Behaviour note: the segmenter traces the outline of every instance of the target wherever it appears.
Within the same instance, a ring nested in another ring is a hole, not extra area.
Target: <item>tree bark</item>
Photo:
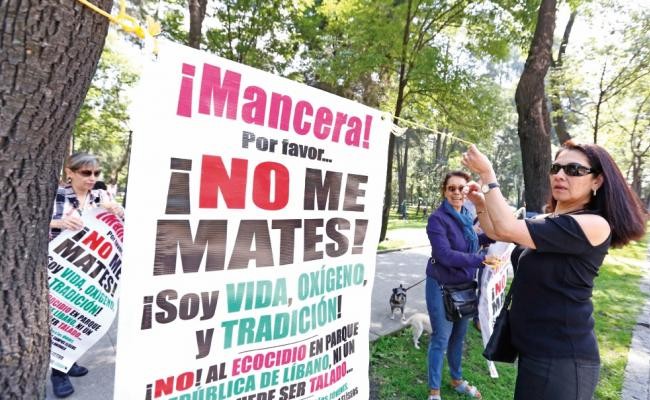
[[[537,24],[526,63],[516,90],[515,98],[518,115],[518,132],[522,154],[522,158],[525,188],[525,202],[528,210],[541,212],[549,192],[549,185],[548,172],[551,163],[550,118],[545,101],[545,92],[544,79],[550,66],[556,14],[556,0],[542,0],[538,14]]]
[[[202,25],[206,12],[207,0],[189,0],[189,5],[188,3],[190,18],[190,23],[188,39],[188,46],[199,50],[202,38]]]
[[[107,32],[108,20],[75,1],[56,2],[44,0],[2,0],[0,4],[0,248],[2,252],[0,263],[0,389],[3,399],[45,398],[45,379],[49,364],[50,347],[47,266],[48,230],[59,173],[69,142],[75,119],[82,104],[98,62]],[[106,10],[111,10],[112,0],[99,0],[94,3]]]

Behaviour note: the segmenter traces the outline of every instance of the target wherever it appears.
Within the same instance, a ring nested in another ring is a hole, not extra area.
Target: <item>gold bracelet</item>
[[[488,211],[486,210],[480,210],[482,211],[477,211],[476,214],[477,216],[483,213],[485,213]]]

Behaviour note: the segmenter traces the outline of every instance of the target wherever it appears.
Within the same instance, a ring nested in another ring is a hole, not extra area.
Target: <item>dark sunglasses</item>
[[[74,171],[76,172],[82,176],[85,177],[89,177],[92,175],[96,176],[94,177],[99,177],[101,174],[101,170],[92,171],[90,170],[77,170],[79,171]]]
[[[455,185],[450,185],[446,187],[447,191],[452,192],[458,191],[462,193],[462,192],[465,187],[464,185],[454,186]]]
[[[549,171],[551,175],[556,175],[562,168],[566,175],[574,177],[579,176],[583,176],[597,172],[592,168],[586,167],[578,163],[571,163],[564,165],[553,163]]]

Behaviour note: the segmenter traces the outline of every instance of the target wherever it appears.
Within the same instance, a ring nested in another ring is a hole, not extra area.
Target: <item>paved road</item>
[[[645,305],[642,312],[638,318],[633,334],[632,343],[628,355],[628,362],[626,366],[623,391],[622,392],[622,400],[650,400],[650,299]],[[645,273],[641,283],[641,290],[650,296],[650,247],[649,245],[647,261],[641,266]]]

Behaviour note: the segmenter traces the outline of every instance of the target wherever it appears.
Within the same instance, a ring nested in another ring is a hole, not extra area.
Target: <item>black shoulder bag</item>
[[[477,282],[473,280],[465,283],[454,285],[445,284],[441,285],[442,295],[445,311],[445,316],[447,320],[454,322],[461,320],[463,318],[477,315],[478,309]]]
[[[518,353],[517,349],[512,345],[509,316],[509,308],[512,297],[512,288],[514,284],[514,278],[506,296],[504,304],[496,320],[489,340],[482,354],[487,360],[494,361],[512,363],[516,360]]]

